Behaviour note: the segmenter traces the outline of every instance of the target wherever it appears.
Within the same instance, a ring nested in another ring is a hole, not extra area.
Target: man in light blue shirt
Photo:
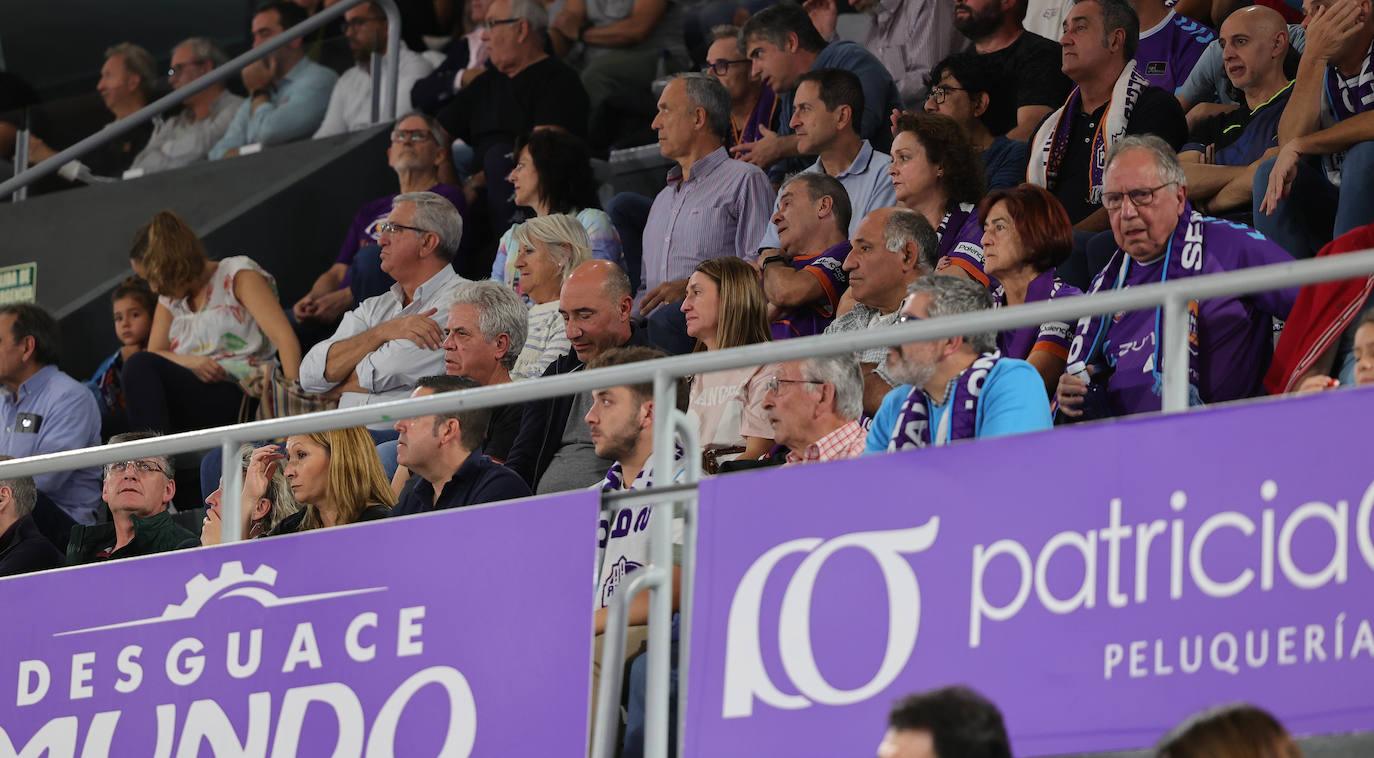
[[[250,144],[272,145],[310,137],[322,122],[338,77],[332,70],[308,60],[302,50],[302,40],[298,38],[259,61],[245,67],[242,72],[243,83],[250,96],[239,108],[230,124],[227,132],[211,150],[209,156],[213,160],[238,155],[241,148]],[[308,18],[305,11],[295,3],[282,0],[264,6],[254,15],[251,26],[254,48]]]
[[[891,347],[886,362],[887,372],[903,384],[887,394],[871,425],[865,453],[937,446],[963,439],[995,437],[1052,428],[1052,422],[1047,393],[1037,371],[1026,361],[1002,357],[996,348],[995,333],[972,334]],[[993,306],[988,290],[961,277],[938,275],[927,276],[912,283],[898,323],[986,310]]]
[[[57,322],[47,313],[32,303],[0,306],[0,428],[0,453],[18,458],[100,445],[100,413],[91,391],[56,367],[59,350]],[[44,497],[77,523],[92,524],[101,498],[101,477],[99,467],[94,467],[35,476],[42,511]]]
[[[808,72],[801,77],[794,94],[795,106],[790,125],[797,137],[798,148],[801,154],[819,156],[804,172],[825,173],[837,179],[846,191],[852,214],[846,234],[853,238],[862,219],[874,209],[896,205],[895,194],[888,170],[891,165],[891,156],[874,149],[869,141],[860,137],[858,120],[864,109],[864,93],[857,75],[841,69],[821,69]],[[759,247],[766,250],[780,248],[776,227],[770,224]]]

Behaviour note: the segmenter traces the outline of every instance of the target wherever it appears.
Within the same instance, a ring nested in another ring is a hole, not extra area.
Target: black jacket
[[[164,510],[147,518],[132,517],[134,536],[132,541],[105,558],[99,558],[100,551],[115,544],[117,538],[114,521],[87,526],[78,524],[73,529],[66,557],[68,565],[80,565],[106,559],[110,560],[149,555],[178,549],[198,536],[177,524],[169,510]]]
[[[54,568],[63,565],[63,554],[39,532],[31,515],[27,515],[17,521],[0,536],[0,576],[8,576]]]
[[[533,491],[560,446],[575,397],[567,395],[526,402],[520,431],[504,464],[519,473]],[[574,349],[559,358],[545,370],[544,377],[570,373],[583,368],[584,364],[578,357]],[[624,345],[655,347],[648,340],[645,330],[632,328],[631,336]]]

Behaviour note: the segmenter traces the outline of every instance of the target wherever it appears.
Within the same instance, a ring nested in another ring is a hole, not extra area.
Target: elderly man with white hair
[[[865,452],[866,431],[858,421],[863,412],[863,381],[857,359],[852,353],[781,363],[777,372],[768,381],[763,407],[773,428],[775,442],[788,448],[785,465],[805,464],[860,456]]]

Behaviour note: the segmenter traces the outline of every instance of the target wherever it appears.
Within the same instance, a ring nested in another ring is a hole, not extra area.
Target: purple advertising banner
[[[1296,734],[1360,731],[1374,727],[1374,481],[1367,422],[1374,417],[1374,390],[1342,390],[1321,396],[1204,410],[1181,417],[1142,419],[715,479],[702,485],[691,639],[686,756],[871,756],[882,737],[891,704],[902,695],[953,684],[971,685],[1002,708],[1017,757],[1147,747],[1187,715],[1210,706],[1244,699],[1272,711]]]
[[[589,603],[596,548],[598,493],[580,492],[536,500],[444,512],[0,580],[0,756],[59,758],[122,756],[407,756],[576,755],[585,752],[591,646]]]

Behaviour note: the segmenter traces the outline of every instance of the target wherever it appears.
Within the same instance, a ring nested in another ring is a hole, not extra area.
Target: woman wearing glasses
[[[130,255],[133,269],[159,295],[147,350],[131,355],[124,364],[123,383],[130,427],[171,433],[228,424],[237,420],[245,396],[237,383],[255,371],[258,365],[278,359],[286,379],[298,380],[301,355],[299,344],[276,297],[274,279],[248,256],[235,256],[212,262],[192,228],[175,213],[163,210],[137,231]]]
[[[1060,280],[1055,273],[1056,267],[1067,260],[1073,248],[1072,224],[1061,203],[1044,188],[1024,183],[1014,188],[994,191],[979,205],[979,215],[984,221],[983,247],[986,273],[998,282],[992,291],[995,307],[1043,301],[1081,294],[1078,289]],[[1060,375],[1064,373],[1074,325],[1061,320],[1000,332],[997,345],[1005,357],[1027,360],[1040,374],[1050,395],[1054,394]]]
[[[898,204],[922,214],[936,231],[939,238],[937,273],[960,273],[985,286],[989,285],[988,276],[983,272],[982,227],[975,205],[983,196],[983,171],[980,160],[968,137],[953,119],[945,115],[907,113],[897,119],[889,172]]]
[[[514,189],[515,205],[531,209],[536,217],[558,214],[570,214],[583,226],[590,241],[592,258],[611,261],[624,268],[620,237],[606,213],[601,210],[597,194],[598,185],[592,170],[589,149],[580,138],[558,129],[539,128],[515,145],[515,166],[508,178]],[[515,250],[510,229],[501,238],[490,278],[510,283],[525,291],[518,283],[514,257]]]
[[[767,454],[773,446],[773,432],[763,406],[770,378],[780,371],[776,363],[759,367],[746,367],[696,375],[691,381],[688,415],[697,423],[703,451],[703,468],[713,474],[719,462],[739,458],[753,460]],[[689,335],[697,340],[696,352],[724,349],[771,340],[767,317],[767,301],[756,270],[749,264],[732,256],[703,260],[688,279],[686,296],[681,306]]]
[[[243,474],[240,517],[242,539],[251,539],[265,536],[285,518],[299,511],[301,507],[294,497],[289,483],[278,461],[280,448],[276,445],[256,449],[246,445],[240,448],[240,461]],[[206,499],[207,507],[198,544],[207,546],[221,543],[223,521],[221,484]]]
[[[519,289],[535,304],[529,308],[526,341],[511,372],[513,379],[541,377],[545,369],[559,357],[567,354],[572,347],[557,307],[563,283],[576,268],[591,257],[590,242],[585,229],[574,216],[563,214],[554,214],[535,218],[513,227],[508,235],[514,255],[514,267],[519,277]]]
[[[254,503],[264,490],[260,489],[271,474],[268,464],[281,464],[292,495],[301,506],[300,510],[284,518],[267,535],[272,536],[380,519],[388,515],[396,500],[376,452],[375,442],[364,427],[353,427],[288,437],[284,446],[271,445],[255,450],[244,486],[245,504],[251,496]],[[254,471],[255,464],[263,467]]]

